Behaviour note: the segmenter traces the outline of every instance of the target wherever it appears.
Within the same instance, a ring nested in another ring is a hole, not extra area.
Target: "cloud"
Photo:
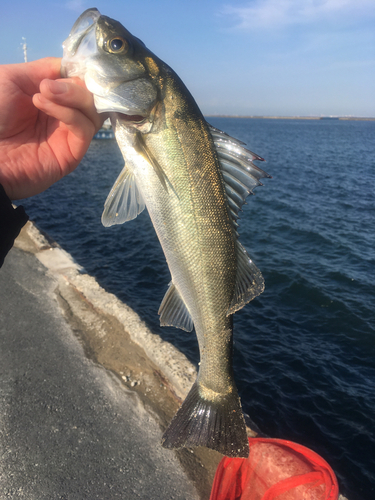
[[[350,20],[372,14],[372,18],[375,12],[373,0],[255,0],[241,7],[227,4],[221,9],[221,14],[227,16],[231,16],[234,21],[236,28],[244,30],[271,28],[281,28],[292,25],[302,25],[320,22],[341,22],[345,20]]]
[[[70,0],[65,3],[65,7],[69,10],[71,10],[75,12],[82,13],[87,7],[85,6],[87,2],[86,0]]]

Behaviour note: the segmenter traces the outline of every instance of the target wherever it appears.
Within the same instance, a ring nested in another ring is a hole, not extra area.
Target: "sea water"
[[[246,143],[250,149],[267,160],[258,164],[274,178],[263,180],[264,186],[258,187],[241,214],[239,230],[241,241],[265,277],[266,291],[235,315],[234,371],[244,410],[266,435],[295,441],[311,448],[328,461],[338,476],[341,491],[352,500],[373,500],[375,496],[375,178],[375,121],[255,119],[209,117],[210,123]],[[195,334],[159,326],[157,312],[170,280],[169,272],[161,249],[146,211],[125,225],[104,228],[100,221],[104,201],[123,165],[123,160],[115,141],[95,140],[76,171],[40,195],[22,202],[31,218],[75,258],[108,291],[114,293],[137,312],[153,331],[175,345],[197,364],[199,355]]]

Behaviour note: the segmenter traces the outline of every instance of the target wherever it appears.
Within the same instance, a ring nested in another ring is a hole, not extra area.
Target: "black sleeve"
[[[5,257],[13,245],[23,226],[25,225],[29,218],[25,212],[24,208],[20,206],[14,209],[11,201],[6,194],[4,188],[0,185],[0,267],[2,266]]]

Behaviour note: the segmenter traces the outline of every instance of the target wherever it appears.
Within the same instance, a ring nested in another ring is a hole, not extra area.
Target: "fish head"
[[[120,113],[130,119],[134,118],[139,121],[149,117],[158,100],[158,87],[150,70],[150,60],[154,61],[153,55],[146,47],[142,41],[135,37],[118,22],[106,16],[101,15],[97,9],[92,8],[87,10],[77,19],[68,37],[63,44],[64,51],[61,72],[63,77],[79,77],[84,81],[89,91],[93,92],[95,105],[98,112],[111,112]]]

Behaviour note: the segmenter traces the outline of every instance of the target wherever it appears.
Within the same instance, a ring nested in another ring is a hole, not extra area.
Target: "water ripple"
[[[250,148],[268,161],[263,167],[272,175],[248,202],[240,221],[241,240],[265,276],[266,292],[235,315],[235,335],[234,354],[235,374],[245,411],[266,434],[299,442],[317,451],[331,464],[339,478],[341,490],[352,500],[372,500],[375,496],[375,441],[374,430],[375,408],[375,316],[374,284],[375,280],[375,162],[375,122],[228,119],[210,118],[212,124],[248,143]],[[124,164],[115,141],[94,141],[78,169],[46,192],[23,203],[28,213],[107,289],[134,308],[154,331],[177,346],[196,364],[199,358],[196,334],[159,326],[157,311],[168,285],[170,275],[147,212],[121,227],[102,228],[100,219],[105,198]]]

